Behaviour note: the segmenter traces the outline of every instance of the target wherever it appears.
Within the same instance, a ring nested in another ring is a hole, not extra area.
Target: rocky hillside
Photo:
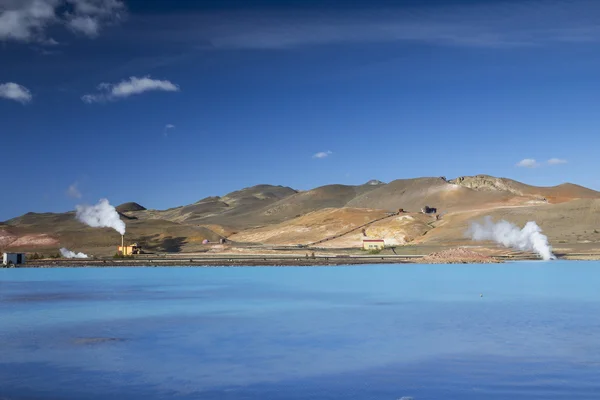
[[[115,208],[120,213],[132,212],[137,211],[142,211],[146,210],[146,208],[137,203],[133,202],[128,202],[130,203],[124,203]]]
[[[537,187],[528,185],[506,178],[498,178],[486,175],[479,175],[475,176],[459,177],[448,182],[481,192],[501,192],[510,193],[516,196],[530,196],[553,203],[568,201],[579,198],[599,198],[600,193],[596,191],[577,185],[567,183],[552,187]]]
[[[553,241],[568,244],[600,242],[600,219],[596,218],[600,209],[600,193],[577,185],[564,184],[553,187],[536,187],[505,178],[479,175],[448,180],[438,177],[396,180],[386,184],[375,180],[357,186],[329,185],[301,192],[285,186],[260,185],[247,188],[221,196],[209,197],[192,204],[165,210],[149,210],[133,201],[116,207],[127,226],[126,242],[137,242],[148,250],[161,252],[206,251],[203,241],[217,242],[223,237],[234,243],[303,245],[319,242],[319,246],[343,248],[360,246],[363,236],[382,238],[389,244],[466,244],[465,231],[472,220],[488,215],[498,219],[505,218],[521,225],[535,219]],[[89,228],[77,221],[73,212],[65,213],[29,213],[0,224],[0,250],[55,251],[60,247],[102,255],[113,254],[121,238],[114,230]],[[424,205],[436,208],[440,217],[419,213]],[[401,208],[403,213],[395,214]]]
[[[437,208],[439,212],[447,212],[455,210],[475,207],[494,202],[504,202],[515,196],[511,193],[502,191],[479,191],[463,186],[450,183],[442,178],[420,178],[416,179],[408,179],[396,180],[388,184],[379,186],[374,190],[359,196],[350,201],[347,205],[351,207],[383,209],[391,211],[402,209],[412,212],[418,212],[425,205]]]
[[[193,204],[164,211],[151,210],[140,212],[131,213],[131,215],[141,219],[164,219],[180,223],[199,225],[219,225],[237,231],[270,224],[280,223],[317,210],[343,207],[354,198],[379,187],[378,185],[367,184],[359,186],[329,185],[306,191],[298,192],[288,187],[261,185],[234,192],[221,197],[210,197]]]
[[[141,219],[163,219],[175,222],[196,225],[217,224],[238,227],[244,227],[248,218],[248,214],[253,214],[281,200],[297,194],[296,190],[288,187],[267,185],[258,185],[227,194],[221,197],[207,197],[193,204],[174,208],[163,211],[155,210],[147,210],[131,214]]]
[[[40,214],[32,213],[10,220],[4,228],[0,228],[0,250],[23,251],[38,251],[47,253],[55,253],[61,247],[83,251],[89,254],[104,255],[113,255],[116,251],[116,246],[120,245],[121,238],[119,233],[109,228],[91,228],[76,220],[74,212],[59,214],[49,213]],[[131,217],[123,218],[127,227],[125,238],[128,243],[137,242],[145,248],[152,251],[166,252],[179,251],[192,251],[198,248],[204,240],[218,241],[222,236],[207,228],[181,224],[165,220],[141,220]]]

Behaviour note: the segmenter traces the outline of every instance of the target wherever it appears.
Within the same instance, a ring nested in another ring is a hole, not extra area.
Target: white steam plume
[[[97,204],[92,206],[82,205],[76,205],[76,218],[81,222],[91,227],[106,227],[113,228],[122,235],[124,235],[126,227],[124,222],[120,218],[118,213],[115,208],[111,205],[107,199],[101,199]]]
[[[512,248],[524,251],[532,251],[538,254],[545,260],[557,259],[552,252],[552,247],[549,245],[547,236],[541,233],[541,228],[533,221],[528,222],[522,230],[516,225],[504,220],[494,223],[491,217],[487,216],[481,224],[473,221],[467,233],[475,241],[491,240],[508,248]]]
[[[83,259],[88,258],[88,255],[85,254],[81,252],[77,253],[76,253],[65,248],[61,248],[60,251],[61,255],[65,258],[74,259],[72,258]]]

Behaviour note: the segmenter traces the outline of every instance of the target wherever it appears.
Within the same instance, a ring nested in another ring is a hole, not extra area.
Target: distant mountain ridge
[[[165,210],[152,210],[132,201],[116,207],[127,225],[126,238],[140,242],[146,248],[168,251],[180,251],[194,249],[205,240],[216,241],[225,237],[255,240],[262,236],[269,237],[272,244],[281,236],[268,230],[273,227],[288,235],[286,241],[302,238],[319,240],[318,233],[333,232],[334,221],[338,230],[350,229],[368,216],[384,215],[402,209],[409,213],[419,213],[423,206],[437,207],[438,213],[452,215],[468,215],[512,207],[538,212],[543,207],[561,203],[578,204],[578,213],[600,197],[600,192],[577,185],[567,183],[551,187],[537,187],[506,178],[498,178],[487,175],[462,176],[448,180],[443,177],[431,177],[395,180],[389,183],[373,180],[361,185],[327,185],[300,192],[290,187],[261,184],[235,191],[222,196],[207,197],[194,203]],[[28,213],[0,224],[0,236],[4,235],[4,243],[26,243],[17,239],[26,235],[35,236],[40,243],[58,243],[105,253],[112,250],[118,238],[114,231],[86,227],[74,218],[74,212],[62,213]],[[399,243],[436,237],[446,239],[459,235],[459,230],[454,231],[447,225],[454,219],[450,218],[433,232],[419,238],[435,225],[427,226],[427,219],[406,216],[400,225],[377,223],[377,232],[395,237]],[[568,204],[560,210],[570,209]],[[256,233],[242,235],[244,231]],[[332,212],[337,209],[346,211]],[[359,235],[352,240],[359,240]]]
[[[563,198],[567,199],[580,198],[598,198],[599,192],[577,185],[570,183],[565,183],[550,187],[538,187],[529,185],[513,180],[506,178],[498,178],[487,175],[478,175],[474,176],[459,177],[448,182],[470,188],[479,191],[503,191],[512,193],[520,196],[535,195],[557,199]]]

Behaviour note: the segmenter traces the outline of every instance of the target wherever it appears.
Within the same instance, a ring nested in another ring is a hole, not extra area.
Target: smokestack
[[[121,250],[123,255],[125,255],[124,244],[124,235],[122,235],[122,243]]]

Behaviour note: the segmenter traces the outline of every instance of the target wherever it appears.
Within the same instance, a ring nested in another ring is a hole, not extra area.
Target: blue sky
[[[360,184],[372,179],[389,181],[400,178],[486,174],[508,177],[535,185],[554,185],[569,181],[600,190],[597,159],[600,93],[600,3],[596,1],[398,1],[353,3],[347,6],[338,1],[278,1],[0,0],[0,146],[2,150],[4,195],[0,201],[0,221],[28,212],[67,211],[76,204],[108,197],[113,205],[132,200],[150,208],[165,209],[260,183],[280,184],[303,190],[331,183]]]

